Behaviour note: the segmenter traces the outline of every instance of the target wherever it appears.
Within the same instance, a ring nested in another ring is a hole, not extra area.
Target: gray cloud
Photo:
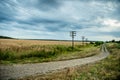
[[[8,21],[12,20],[14,16],[16,13],[13,11],[15,11],[13,7],[15,5],[7,0],[1,0],[0,3],[0,22],[4,21]]]
[[[21,0],[17,0],[17,2],[18,2],[20,6],[28,7],[31,8],[29,7],[40,9],[38,10],[46,11],[59,8],[59,7],[61,3],[60,4],[59,0],[28,0],[30,1],[26,0],[22,1]]]
[[[38,0],[38,2],[37,7],[38,7],[42,10],[47,11],[45,10],[56,9],[60,6],[60,2],[58,2],[58,0]]]
[[[106,35],[113,36],[119,38],[119,33],[117,29],[119,29],[120,18],[119,13],[120,15],[120,1],[118,0],[88,0],[74,0],[76,1],[68,0],[23,0],[25,1],[19,0],[0,0],[0,31],[2,31],[2,33],[0,33],[0,35],[7,35],[10,31],[14,38],[14,33],[16,37],[18,33],[18,36],[18,37],[22,35],[24,36],[24,38],[29,35],[38,37],[37,36],[37,33],[39,36],[39,34],[43,35],[42,31],[43,32],[45,32],[44,35],[46,39],[48,35],[53,35],[50,37],[53,38],[52,36],[59,35],[62,33],[71,31],[72,30],[80,31],[87,34],[81,34],[84,35],[92,35],[95,33],[94,37],[95,36],[100,35],[98,36]],[[101,30],[104,29],[108,29],[105,27],[111,28],[109,32],[105,32]],[[109,23],[105,20],[109,20],[114,24],[113,26],[111,23],[107,24]],[[112,29],[114,25],[115,25],[116,27],[115,26],[114,32]],[[117,21],[117,26],[113,23],[116,23],[113,21]],[[19,31],[21,34],[20,33],[19,35],[18,30],[21,30]],[[56,38],[61,38],[56,36]],[[106,23],[106,24],[103,23],[107,22]],[[23,31],[24,34],[22,34]]]

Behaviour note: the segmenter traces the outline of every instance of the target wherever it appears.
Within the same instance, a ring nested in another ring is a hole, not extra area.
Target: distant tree
[[[4,36],[0,36],[0,39],[13,39],[10,37]]]
[[[90,41],[90,44],[94,44],[94,42]]]
[[[103,41],[96,41],[95,44],[95,46],[99,46],[99,45],[103,44]]]
[[[105,41],[107,43],[110,41]]]
[[[114,43],[115,41],[115,39],[112,39],[114,40],[110,41]]]
[[[120,40],[117,42],[120,43]]]
[[[120,39],[119,41],[116,41],[116,43],[120,43]]]

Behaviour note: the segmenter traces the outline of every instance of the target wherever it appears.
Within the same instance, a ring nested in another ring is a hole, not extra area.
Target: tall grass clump
[[[13,54],[9,51],[8,50],[3,52],[4,51],[0,50],[0,60],[13,60],[17,57],[13,56],[15,55]]]
[[[118,49],[120,49],[120,43],[118,43],[117,46]]]
[[[48,58],[54,56],[55,56],[56,53],[53,51],[47,51],[43,50],[41,51],[33,51],[27,54],[22,54],[20,57],[20,59],[29,58],[33,57],[44,58]]]
[[[64,46],[58,45],[60,46],[56,46],[49,49],[51,50],[42,49],[44,50],[38,51],[34,51],[29,54],[33,56],[30,57],[37,57],[44,58],[48,58],[57,56],[61,54],[63,54],[67,52],[71,52],[72,51],[72,47],[68,46]],[[77,50],[75,47],[74,51]]]

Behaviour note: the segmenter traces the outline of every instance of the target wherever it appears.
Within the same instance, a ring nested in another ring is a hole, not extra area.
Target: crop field
[[[47,41],[43,40],[22,40],[8,39],[0,39],[0,45],[3,46],[11,47],[12,46],[19,46],[17,47],[28,46],[39,45],[43,45],[41,46],[46,45],[66,45],[70,46],[71,45],[71,41],[54,41],[50,40],[52,41],[45,40]],[[82,45],[82,43],[80,42],[75,42],[75,45]]]
[[[15,63],[27,63],[44,62],[48,61],[65,60],[70,59],[79,58],[95,55],[97,53],[99,53],[99,47],[94,47],[96,46],[91,45],[88,43],[83,46],[81,42],[75,42],[75,46],[73,50],[71,46],[71,41],[53,41],[37,40],[25,40],[9,39],[0,39],[0,63],[4,64]]]

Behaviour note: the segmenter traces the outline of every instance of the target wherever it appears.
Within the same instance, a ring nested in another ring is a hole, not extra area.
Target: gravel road
[[[97,55],[90,57],[80,59],[76,59],[64,61],[48,62],[43,63],[27,64],[22,64],[6,65],[0,65],[0,80],[4,80],[13,79],[22,78],[26,76],[41,74],[44,74],[48,72],[62,69],[68,67],[78,66],[94,62],[100,60],[101,60],[105,58],[109,55],[109,53],[106,48],[104,44],[103,44],[101,48],[101,53],[98,55]]]

